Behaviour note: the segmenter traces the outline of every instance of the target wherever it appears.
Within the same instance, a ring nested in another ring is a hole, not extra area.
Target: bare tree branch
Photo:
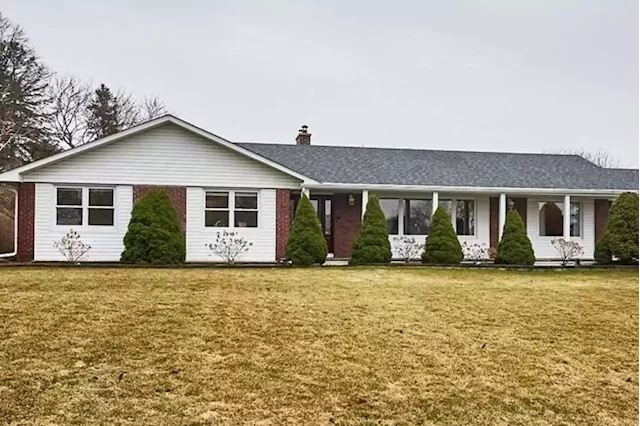
[[[91,95],[91,90],[89,85],[81,82],[75,77],[59,77],[53,79],[49,88],[49,94],[51,98],[51,105],[52,111],[49,117],[49,125],[51,129],[52,137],[57,144],[63,148],[72,148],[88,142],[89,137],[88,135],[85,111]]]
[[[558,154],[573,155],[577,155],[583,158],[600,167],[607,168],[615,168],[620,167],[621,164],[620,159],[611,155],[603,149],[599,149],[595,151],[590,151],[583,149],[578,148],[576,149],[564,149],[554,152]]]

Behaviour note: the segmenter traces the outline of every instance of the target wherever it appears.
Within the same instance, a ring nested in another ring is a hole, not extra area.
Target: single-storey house
[[[0,183],[17,190],[17,258],[21,261],[64,261],[54,244],[71,229],[79,232],[83,241],[92,246],[84,261],[119,261],[133,203],[152,187],[166,188],[179,214],[186,237],[186,261],[191,262],[222,261],[211,255],[206,247],[221,230],[235,230],[253,244],[238,261],[273,262],[282,259],[296,203],[302,193],[307,193],[316,209],[333,258],[348,258],[370,193],[377,193],[387,219],[390,237],[408,235],[422,241],[429,232],[430,218],[438,204],[449,210],[452,224],[460,240],[495,247],[500,239],[507,210],[516,209],[522,216],[538,260],[559,258],[550,242],[555,236],[578,241],[584,248],[584,259],[592,259],[595,244],[606,224],[611,200],[624,191],[638,191],[638,169],[604,169],[576,155],[532,154],[325,146],[313,145],[306,125],[298,133],[295,144],[253,143],[234,143],[168,114],[121,132],[0,174]]]

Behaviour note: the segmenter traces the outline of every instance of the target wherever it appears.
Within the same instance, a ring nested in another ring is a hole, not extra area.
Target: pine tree
[[[535,261],[535,257],[531,242],[528,236],[523,222],[519,214],[516,210],[512,210],[507,213],[506,221],[504,227],[503,235],[498,247],[496,263],[501,264],[529,265],[533,265]]]
[[[124,238],[125,249],[121,256],[121,261],[126,263],[177,264],[184,262],[185,258],[185,239],[181,229],[177,213],[166,191],[158,189],[153,189],[138,200],[133,209],[127,232]]]
[[[638,211],[639,203],[638,194],[629,192],[620,195],[616,200],[611,207],[609,219],[602,238],[596,245],[596,251],[593,255],[599,263],[609,263],[614,255],[618,259],[620,263],[628,264],[638,259],[639,229],[638,231],[639,222]]]
[[[327,255],[327,243],[322,230],[320,222],[314,209],[308,197],[304,194],[300,199],[298,204],[288,237],[286,249],[286,258],[296,265],[302,265],[307,266],[324,262]]]
[[[87,108],[87,130],[90,136],[94,139],[99,139],[111,135],[123,129],[119,119],[120,112],[118,99],[105,84],[101,84],[99,88],[95,90],[93,95]]]
[[[362,223],[360,232],[353,245],[352,256],[349,263],[355,264],[389,263],[391,258],[391,248],[388,233],[386,220],[376,195],[371,195],[368,200]]]
[[[457,236],[453,228],[450,217],[444,209],[440,205],[432,216],[429,234],[426,239],[425,248],[422,257],[423,262],[427,263],[448,264],[459,264],[463,257],[463,251]]]
[[[21,28],[11,22],[0,13],[0,171],[5,171],[31,161],[43,158],[56,152],[58,148],[49,140],[46,125],[48,99],[46,93],[50,73],[38,57]]]

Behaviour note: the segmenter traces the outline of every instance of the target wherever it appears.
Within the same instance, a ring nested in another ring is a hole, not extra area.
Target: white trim
[[[171,123],[234,151],[296,178],[308,182],[317,183],[319,182],[292,170],[252,152],[214,134],[208,132],[172,115],[165,115],[106,137],[65,151],[31,163],[4,173],[0,174],[0,182],[22,182],[22,174],[47,166],[78,155],[97,148],[146,131],[164,124]]]
[[[18,251],[18,217],[19,213],[18,208],[18,199],[19,195],[17,190],[13,188],[5,187],[3,189],[10,191],[14,193],[14,220],[13,251],[6,253],[0,253],[0,258],[11,257],[16,256]]]
[[[571,195],[610,196],[615,196],[627,192],[639,192],[638,190],[624,189],[578,189],[556,188],[525,188],[493,187],[451,186],[402,185],[382,184],[355,184],[326,182],[327,183],[306,183],[305,187],[313,189],[318,189],[342,191],[357,191],[365,189],[372,191],[394,191],[417,192],[432,192],[437,191],[445,193],[461,193],[494,194],[507,193],[516,195],[557,194],[565,195],[569,192]]]
[[[260,219],[261,203],[260,191],[256,189],[251,190],[235,189],[224,189],[206,188],[204,191],[202,211],[202,225],[204,229],[260,229],[261,221]],[[206,211],[226,211],[228,214],[228,226],[206,226]],[[235,227],[235,211],[246,212],[256,212],[256,227]],[[257,208],[251,209],[236,208],[235,197],[237,193],[255,195]],[[206,204],[207,194],[226,195],[228,196],[227,208],[207,208]]]
[[[498,242],[500,242],[502,238],[504,232],[504,228],[506,221],[506,193],[501,193],[499,197],[499,210],[498,215],[499,219],[498,228],[499,234],[498,238]]]
[[[363,219],[365,215],[369,197],[369,191],[367,190],[363,190],[362,193],[362,202],[361,215]]]
[[[566,241],[570,241],[570,234],[571,214],[570,203],[571,203],[569,195],[565,195],[563,202],[564,203],[563,208],[563,237]]]
[[[107,185],[103,186],[89,185],[63,184],[58,185],[53,185],[53,200],[52,205],[53,209],[52,214],[51,230],[70,227],[81,230],[92,229],[98,230],[116,228],[117,220],[116,193],[116,187]],[[81,209],[81,225],[65,225],[57,223],[57,208]],[[111,225],[93,225],[89,224],[89,209],[104,209],[113,211],[113,219]],[[81,190],[81,205],[59,205],[57,201],[57,193],[59,189]],[[112,206],[91,206],[89,203],[89,190],[110,190],[112,193]]]

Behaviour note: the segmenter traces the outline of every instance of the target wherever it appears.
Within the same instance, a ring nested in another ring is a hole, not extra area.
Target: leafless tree
[[[74,77],[66,77],[58,76],[53,79],[49,87],[49,94],[51,98],[51,106],[52,110],[49,116],[49,122],[52,137],[57,144],[63,148],[72,148],[83,144],[89,141],[90,137],[88,132],[86,120],[86,111],[87,105],[91,96],[91,89],[89,85],[82,82]]]
[[[599,149],[595,151],[590,151],[580,148],[575,149],[564,149],[557,152],[558,154],[577,155],[601,167],[606,168],[613,168],[620,167],[621,163],[619,158],[613,156],[604,150],[603,149]]]
[[[145,121],[153,119],[159,117],[168,113],[166,108],[164,104],[156,97],[145,97],[142,102],[141,107],[141,111],[142,117]]]

